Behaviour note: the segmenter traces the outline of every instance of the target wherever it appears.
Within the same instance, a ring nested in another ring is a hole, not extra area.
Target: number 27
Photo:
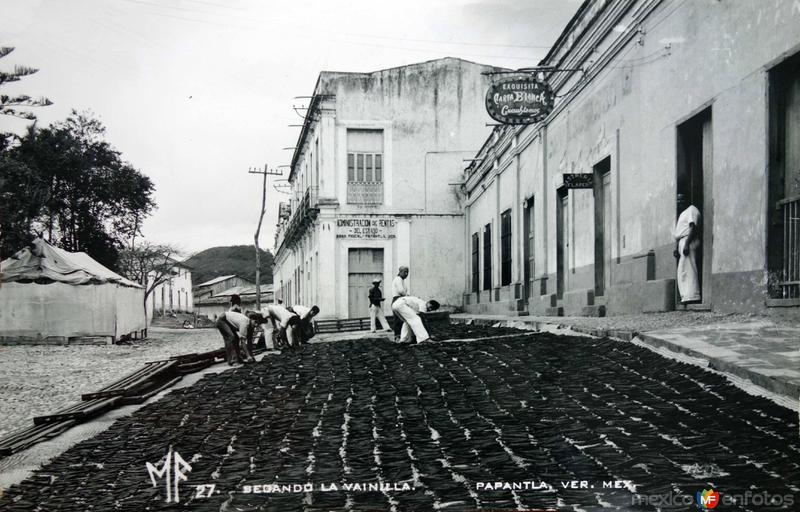
[[[212,497],[215,491],[216,484],[204,484],[202,485],[196,485],[196,491],[195,498],[208,498]]]

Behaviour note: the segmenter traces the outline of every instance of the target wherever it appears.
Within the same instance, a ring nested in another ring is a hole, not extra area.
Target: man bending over
[[[300,342],[303,344],[307,343],[315,334],[313,323],[313,319],[320,311],[318,306],[314,305],[310,308],[302,305],[292,305],[288,310],[297,314],[300,318]]]
[[[275,304],[269,304],[261,310],[263,318],[270,321],[273,327],[273,343],[275,348],[281,343],[290,347],[298,347],[300,340],[300,319],[299,315],[290,311],[281,305]]]
[[[250,362],[254,361],[251,349],[253,329],[257,320],[260,316],[258,313],[251,313],[247,316],[241,313],[233,311],[226,311],[217,318],[216,325],[222,336],[224,341],[226,352],[226,358],[229,365],[242,364],[243,354],[245,362]]]
[[[395,317],[402,319],[402,323],[400,339],[400,343],[414,343],[413,338],[419,343],[433,341],[429,335],[418,313],[438,310],[440,306],[438,302],[434,300],[425,301],[417,297],[411,296],[403,296],[394,301],[392,308]]]

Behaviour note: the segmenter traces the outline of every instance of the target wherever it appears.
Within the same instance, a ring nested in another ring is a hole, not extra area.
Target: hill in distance
[[[217,277],[234,274],[251,281],[255,283],[255,250],[253,246],[247,245],[223,246],[210,248],[197,253],[186,260],[186,264],[192,267],[192,283],[196,285]],[[270,252],[262,249],[260,253],[261,273],[261,284],[269,284],[273,282],[272,270],[273,264],[273,256]]]

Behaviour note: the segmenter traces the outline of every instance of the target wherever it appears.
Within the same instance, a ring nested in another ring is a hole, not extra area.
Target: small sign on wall
[[[343,239],[391,239],[396,237],[396,220],[392,218],[360,217],[353,218],[341,218],[336,220],[337,225],[336,237]]]
[[[563,183],[565,188],[570,189],[590,189],[594,188],[594,177],[593,173],[565,173],[563,176]]]

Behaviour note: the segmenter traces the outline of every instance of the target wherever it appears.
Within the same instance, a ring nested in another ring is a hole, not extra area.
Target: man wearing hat
[[[370,327],[372,333],[376,332],[376,316],[380,321],[382,328],[387,331],[392,331],[386,319],[382,309],[382,302],[385,300],[382,296],[380,288],[381,279],[376,278],[372,281],[373,287],[369,290],[370,310]]]

